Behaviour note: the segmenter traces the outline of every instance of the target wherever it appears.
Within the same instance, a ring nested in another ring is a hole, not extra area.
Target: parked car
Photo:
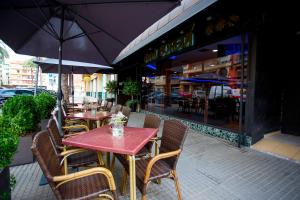
[[[32,90],[24,89],[5,89],[0,91],[0,106],[2,106],[6,100],[14,96],[19,95],[34,95],[34,92]]]

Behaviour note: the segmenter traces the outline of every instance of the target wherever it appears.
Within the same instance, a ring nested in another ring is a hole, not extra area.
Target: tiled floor
[[[296,136],[285,134],[283,134],[279,132],[276,132],[272,133],[266,134],[264,138],[252,146],[253,149],[263,152],[265,152],[288,159],[293,160],[300,163],[300,136]]]
[[[295,200],[300,199],[300,165],[294,162],[276,157],[249,149],[239,149],[231,146],[215,138],[206,136],[194,131],[190,130],[181,156],[178,165],[178,174],[181,186],[182,193],[185,200],[236,200],[240,199],[251,200],[273,200],[278,199]],[[28,165],[13,167],[10,171],[16,176],[17,184],[12,197],[13,200],[18,199],[34,200],[55,199],[48,185],[43,186],[39,186],[40,177],[42,173],[38,165],[36,163]],[[163,180],[161,185],[154,184],[150,184],[148,190],[148,200],[167,200],[176,199],[175,189],[172,181],[168,180]],[[139,114],[133,113],[130,118],[129,125],[134,125],[141,126],[143,122],[143,114]],[[118,187],[120,178],[119,169],[117,169],[114,175]],[[119,198],[122,200],[129,199],[128,195]]]

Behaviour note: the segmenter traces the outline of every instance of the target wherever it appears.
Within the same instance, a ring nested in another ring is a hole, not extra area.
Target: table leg
[[[90,131],[91,130],[93,129],[92,125],[91,120],[87,119],[87,125]]]
[[[135,158],[134,154],[132,157],[130,154],[129,159],[129,170],[130,174],[129,172],[130,180],[130,200],[136,200],[136,177],[135,162]]]
[[[104,166],[105,165],[103,161],[103,159],[102,152],[97,152],[97,154],[100,166]]]
[[[101,126],[101,121],[99,120],[97,120],[96,124],[97,122],[97,128],[100,128]]]
[[[107,152],[106,155],[107,168],[110,169],[110,152]]]

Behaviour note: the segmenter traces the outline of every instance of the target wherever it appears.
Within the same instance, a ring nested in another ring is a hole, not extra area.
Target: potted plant
[[[51,113],[52,111],[55,107],[56,103],[56,99],[51,94],[44,92],[43,92],[33,98],[36,104],[37,108],[37,109],[39,112],[40,116],[39,116],[41,121],[40,122],[41,130],[47,129],[46,128],[46,126],[48,121],[51,116]]]
[[[7,100],[3,106],[3,116],[9,123],[13,127],[18,127],[18,131],[17,133],[20,137],[20,141],[18,147],[17,152],[14,156],[13,160],[12,165],[19,165],[33,162],[33,155],[30,149],[32,143],[32,139],[35,134],[38,130],[38,124],[40,120],[40,116],[37,109],[36,103],[33,96],[17,95]]]
[[[116,93],[118,88],[117,81],[115,80],[110,80],[112,81],[108,81],[105,88],[107,92],[113,95],[112,102],[114,97],[115,99],[116,97]]]
[[[1,116],[0,119],[0,199],[10,199],[11,187],[11,180],[9,168],[12,158],[17,149],[18,144],[19,140],[17,134],[18,130],[17,126],[11,126],[11,125],[8,120]]]
[[[123,94],[130,96],[131,96],[131,99],[126,102],[126,105],[130,107],[133,112],[135,113],[138,102],[134,97],[135,96],[139,94],[139,86],[137,82],[136,81],[128,80],[124,82],[123,90]]]

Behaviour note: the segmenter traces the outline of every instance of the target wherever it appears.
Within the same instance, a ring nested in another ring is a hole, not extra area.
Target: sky
[[[9,59],[6,60],[19,60],[23,61],[28,60],[34,57],[31,56],[19,54],[16,54],[10,47],[5,44],[6,49],[9,55]]]

